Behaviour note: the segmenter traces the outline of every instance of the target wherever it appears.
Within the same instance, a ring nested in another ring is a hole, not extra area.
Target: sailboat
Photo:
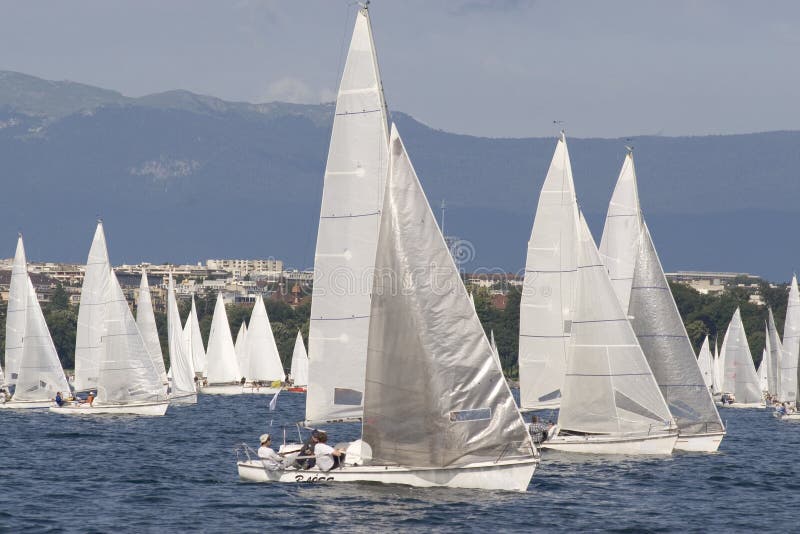
[[[166,388],[168,381],[159,336],[156,325],[151,296],[147,276],[143,267],[137,307],[136,321],[144,339],[149,353],[162,381]]]
[[[771,307],[768,307],[768,318],[766,326],[766,344],[768,362],[767,373],[768,392],[780,399],[781,369],[781,365],[783,346],[776,328],[774,317]]]
[[[678,438],[678,429],[639,344],[633,328],[621,306],[606,268],[603,264],[584,218],[579,215],[579,248],[576,284],[576,306],[573,317],[562,400],[558,418],[557,434],[543,443],[542,447],[570,452],[602,454],[671,454]]]
[[[557,408],[560,404],[572,321],[577,263],[578,208],[565,134],[561,133],[548,172],[542,187],[528,247],[520,310],[519,354],[520,406],[526,410]]]
[[[209,334],[207,355],[207,376],[199,391],[205,394],[242,394],[242,385],[240,381],[241,374],[233,341],[222,294],[218,293]],[[244,324],[243,322],[238,337],[244,339]]]
[[[88,386],[96,389],[97,395],[93,403],[69,404],[59,407],[51,407],[50,411],[63,414],[93,415],[98,414],[165,415],[168,405],[160,375],[155,366],[115,274],[109,264],[102,222],[99,220],[89,255],[79,311],[76,347],[76,382],[78,390]]]
[[[240,370],[246,379],[242,389],[244,393],[265,394],[273,394],[280,389],[281,385],[273,386],[274,382],[281,383],[285,380],[285,372],[277,348],[262,296],[258,295],[250,319],[245,342],[245,367]]]
[[[768,359],[767,355],[768,351],[765,347],[762,351],[762,359],[758,367],[757,372],[760,388],[763,393],[768,394],[768,380],[767,375]]]
[[[204,347],[200,329],[194,294],[191,295],[191,309],[183,330],[184,341],[192,360],[192,366],[197,376],[201,377],[206,375],[206,352]]]
[[[725,429],[706,383],[654,246],[647,224],[642,218],[640,222],[641,232],[628,309],[628,315],[643,352],[679,430],[679,435],[675,450],[698,452],[716,452],[725,434]]]
[[[724,374],[719,350],[718,339],[717,337],[715,340],[715,348],[713,358],[713,376],[712,393],[715,400],[721,396],[723,379]]]
[[[369,481],[427,487],[433,486],[526,491],[538,462],[531,440],[503,376],[494,361],[493,353],[397,131],[393,126],[391,137],[390,171],[385,192],[375,266],[380,276],[375,276],[371,306],[366,369],[362,439],[347,448],[360,450],[359,458],[348,457],[349,466],[329,471],[266,470],[260,461],[254,459],[238,462],[239,476],[249,480],[295,482],[309,479],[330,482]]]
[[[24,248],[21,236],[19,236],[15,252],[9,286],[9,292],[6,316],[5,351],[6,384],[11,388],[16,384],[23,350],[23,341],[27,320],[26,314],[27,306],[28,280],[27,265]]]
[[[782,347],[783,348],[780,366],[779,400],[786,402],[797,402],[798,374],[798,362],[800,358],[800,295],[796,275],[793,275],[787,304]]]
[[[309,362],[305,347],[303,340],[302,333],[298,331],[293,351],[290,370],[290,377],[292,381],[292,387],[289,388],[289,391],[300,392],[305,392],[308,384],[308,372]]]
[[[714,366],[713,355],[711,354],[708,335],[706,335],[700,350],[698,357],[698,365],[701,371],[702,376],[707,388],[711,391],[713,387],[714,377]]]
[[[18,240],[12,272],[24,272],[25,283],[23,295],[9,295],[9,301],[18,302],[21,297],[25,301],[23,317],[25,321],[22,333],[22,349],[14,377],[14,393],[10,400],[0,403],[0,408],[10,409],[35,408],[44,408],[54,405],[53,400],[59,391],[65,397],[69,396],[70,390],[32,283],[28,275],[23,243],[21,234]],[[19,290],[18,285],[12,284],[11,290]]]
[[[724,399],[727,394],[733,397],[733,402],[726,402],[722,406],[737,408],[763,408],[764,404],[760,390],[758,378],[742,322],[739,308],[737,307],[727,328],[720,354],[720,369],[722,373],[720,388]]]
[[[197,391],[196,376],[191,349],[191,342],[187,343],[186,330],[191,331],[191,319],[187,319],[187,328],[182,330],[173,279],[170,273],[168,284],[167,309],[168,340],[170,359],[170,403],[179,405],[196,404],[197,400]]]
[[[234,347],[237,361],[238,368],[241,369],[245,368],[246,364],[244,348],[247,331],[247,327],[244,320],[241,325],[236,338]],[[241,370],[239,378],[242,378]]]
[[[367,6],[358,11],[338,92],[325,175],[315,254],[315,271],[309,331],[309,379],[305,416],[307,424],[360,419],[362,415],[373,272],[389,154],[387,113]],[[344,279],[348,288],[341,289]]]

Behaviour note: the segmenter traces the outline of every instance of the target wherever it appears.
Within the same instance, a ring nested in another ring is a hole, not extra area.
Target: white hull
[[[739,403],[727,404],[717,403],[717,406],[725,408],[765,408],[766,406],[764,402],[757,402],[755,403]]]
[[[119,415],[164,416],[169,405],[169,401],[162,401],[160,402],[147,402],[112,405],[105,405],[94,403],[91,407],[87,403],[75,405],[65,405],[61,407],[50,407],[49,410],[54,413],[73,415],[98,415],[102,414]]]
[[[778,415],[776,411],[773,415],[780,420],[789,420],[800,421],[800,412],[796,412],[789,414]]]
[[[716,433],[711,433],[688,435],[679,435],[674,450],[686,452],[716,452],[726,432],[718,432]]]
[[[226,385],[216,385],[200,386],[200,393],[205,394],[228,395],[255,394],[271,395],[281,390],[281,388],[261,387],[257,388],[249,385],[230,384]]]
[[[309,470],[266,470],[260,460],[241,461],[237,463],[240,479],[257,482],[327,482],[377,482],[387,484],[398,484],[419,487],[443,487],[493,490],[526,491],[539,460],[532,458],[523,460],[506,460],[495,462],[483,462],[456,468],[413,468],[390,466],[350,466],[325,472],[313,468]]]
[[[169,396],[169,404],[174,405],[193,405],[197,403],[197,393],[180,393]]]
[[[542,443],[543,448],[573,453],[617,455],[670,455],[678,438],[677,433],[624,437],[601,435],[587,435],[583,436],[561,435],[556,436]]]
[[[252,394],[273,395],[283,388],[262,387],[258,387],[258,388],[246,385],[242,389],[242,394]]]
[[[55,402],[51,400],[35,401],[16,401],[12,399],[4,403],[0,403],[0,409],[41,409],[48,408],[55,405]]]

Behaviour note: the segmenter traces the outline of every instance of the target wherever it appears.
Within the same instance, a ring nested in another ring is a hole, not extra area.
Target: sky
[[[572,137],[617,137],[647,135],[697,135],[800,129],[799,95],[800,3],[792,0],[761,2],[730,0],[683,1],[620,0],[596,1],[478,0],[374,0],[369,8],[389,109],[408,113],[434,128],[465,134],[495,137],[550,136],[564,126]],[[314,103],[333,100],[358,5],[346,0],[273,1],[267,0],[39,0],[0,0],[0,68],[57,80],[70,80],[113,89],[131,97],[180,88],[229,100],[254,102],[283,101]]]

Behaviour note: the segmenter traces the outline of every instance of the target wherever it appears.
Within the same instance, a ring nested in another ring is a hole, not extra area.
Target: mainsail
[[[298,331],[292,357],[290,374],[293,381],[293,386],[308,386],[308,372],[309,362],[305,347],[303,340],[302,333]]]
[[[246,337],[245,350],[247,354],[247,368],[242,371],[244,376],[251,381],[260,381],[264,382],[281,381],[285,380],[285,373],[282,365],[264,303],[263,298],[259,295],[253,308]]]
[[[625,313],[630,301],[630,293],[638,248],[638,239],[640,235],[640,209],[637,182],[632,151],[629,151],[625,158],[609,205],[599,248],[599,252],[607,269],[617,297]]]
[[[528,246],[525,273],[520,308],[519,365],[521,408],[526,409],[556,408],[560,404],[574,304],[574,291],[577,261],[577,231],[578,209],[566,140],[563,133],[557,145],[539,197],[538,205]]]
[[[721,350],[720,359],[722,375],[721,392],[733,393],[737,403],[747,404],[760,402],[762,398],[758,378],[742,322],[739,307],[734,313],[726,331]]]
[[[704,382],[708,388],[712,388],[714,381],[714,361],[709,346],[709,338],[706,336],[701,347],[698,359],[698,363]]]
[[[244,372],[247,368],[247,357],[245,349],[245,343],[247,331],[247,327],[244,320],[241,325],[236,338],[234,347],[240,376],[237,380],[244,376]]]
[[[167,318],[168,340],[170,359],[170,374],[172,381],[171,386],[172,396],[180,396],[196,392],[194,363],[182,328],[176,297],[173,279],[170,273],[168,286],[167,307]]]
[[[209,384],[238,382],[242,376],[239,367],[222,294],[218,293],[209,334],[207,357],[207,379]]]
[[[783,346],[779,336],[775,325],[774,316],[771,308],[768,308],[768,319],[766,328],[768,357],[767,377],[768,391],[772,394],[781,398],[779,389],[781,382],[781,363]]]
[[[779,392],[779,398],[783,401],[796,401],[798,384],[798,364],[800,357],[800,295],[798,288],[797,276],[793,275],[788,300],[783,335],[783,353],[781,361],[781,382]]]
[[[96,388],[100,367],[100,363],[103,358],[102,336],[104,335],[105,323],[106,303],[109,299],[109,278],[111,270],[102,221],[98,222],[87,261],[81,293],[77,324],[75,358],[75,389],[81,391]]]
[[[673,418],[639,344],[633,329],[614,292],[614,288],[584,219],[581,214],[579,228],[579,248],[576,287],[576,305],[573,320],[562,401],[558,421],[563,430],[582,433],[616,435],[647,433],[672,427]]]
[[[142,271],[136,317],[137,324],[145,341],[147,348],[161,379],[163,384],[167,383],[166,371],[154,314],[151,296],[146,273],[144,267]]]
[[[28,279],[26,257],[21,233],[18,238],[11,274],[6,320],[5,355],[5,364],[7,383],[12,386],[18,379],[19,368],[22,357],[24,336],[27,322],[26,317],[26,311],[28,291]]]
[[[765,347],[762,352],[762,359],[758,367],[757,371],[757,375],[759,380],[759,384],[761,391],[768,391],[768,381],[766,369],[768,364],[767,351]]]
[[[26,321],[22,355],[19,366],[15,392],[13,396],[15,401],[27,401],[48,400],[54,398],[57,392],[67,395],[70,390],[33,286],[27,274],[27,290]]]
[[[684,325],[672,295],[646,223],[642,220],[640,224],[641,232],[628,309],[631,323],[645,357],[682,435],[723,431],[723,425],[706,384]]]
[[[325,176],[315,256],[315,273],[309,335],[310,366],[306,413],[306,421],[322,421],[361,417],[363,409],[364,376],[366,364],[373,270],[388,157],[388,137],[387,116],[368,10],[362,7],[358,13],[338,93]]]
[[[194,295],[191,296],[191,308],[189,316],[184,327],[184,338],[190,355],[192,360],[192,365],[195,372],[205,375],[206,371],[206,354],[201,334]]]
[[[429,467],[454,467],[476,461],[495,460],[505,451],[517,454],[530,444],[530,438],[503,376],[496,364],[488,341],[399,136],[392,126],[390,169],[385,196],[376,257],[364,399],[363,440],[371,448],[373,463]]]

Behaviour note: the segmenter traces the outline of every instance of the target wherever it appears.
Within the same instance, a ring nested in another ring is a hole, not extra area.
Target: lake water
[[[800,446],[800,423],[779,422],[764,410],[723,410],[729,433],[717,454],[676,454],[670,458],[644,459],[571,456],[546,452],[527,493],[412,488],[371,484],[331,485],[242,483],[237,478],[234,449],[242,441],[256,448],[258,435],[270,429],[280,442],[284,423],[292,437],[296,436],[294,422],[303,418],[305,395],[285,392],[280,395],[276,412],[270,416],[267,396],[201,397],[197,406],[172,408],[162,418],[82,417],[60,416],[41,411],[24,413],[0,412],[0,531],[162,532],[169,531],[247,532],[318,528],[343,532],[535,530],[560,531],[604,530],[627,531],[799,531],[800,511],[793,503],[800,488],[797,457]],[[327,427],[332,442],[356,438],[360,431],[356,424]]]

